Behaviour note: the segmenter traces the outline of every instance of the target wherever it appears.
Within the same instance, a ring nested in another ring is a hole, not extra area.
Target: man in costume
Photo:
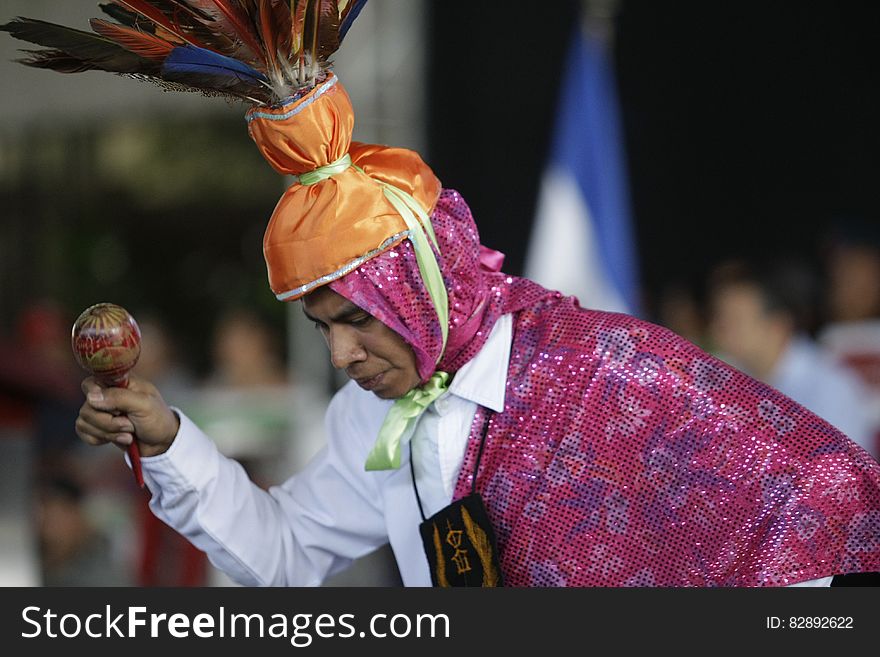
[[[205,60],[228,71],[224,88],[257,103],[247,114],[250,135],[276,171],[297,177],[277,205],[263,241],[271,288],[282,302],[303,298],[303,308],[327,340],[332,361],[353,379],[336,394],[327,412],[328,445],[303,472],[267,492],[260,489],[180,412],[169,409],[151,383],[132,378],[129,389],[102,389],[88,379],[76,431],[88,444],[138,442],[153,511],[208,553],[213,563],[241,583],[256,585],[314,585],[385,542],[391,542],[405,585],[526,586],[757,586],[829,581],[833,575],[880,571],[880,466],[830,425],[773,389],[724,364],[669,331],[625,315],[582,309],[576,300],[500,271],[502,256],[480,245],[476,227],[463,197],[442,185],[416,153],[400,149],[350,142],[354,114],[338,78],[322,67],[301,78],[320,49],[302,36],[322,32],[312,4],[338,11],[338,37],[346,30],[346,3],[267,2],[174,2],[210,15],[215,28],[230,16],[262,29],[236,33],[252,54],[275,39],[272,28],[294,29],[282,57],[248,57],[246,69],[187,45],[174,45],[143,76],[174,84],[204,85]],[[93,28],[146,55],[156,50],[94,22]],[[184,36],[211,45],[203,33],[171,25]],[[67,61],[60,55],[36,54],[34,65]],[[281,4],[294,11],[292,24],[270,12]],[[145,17],[148,3],[116,2]]]

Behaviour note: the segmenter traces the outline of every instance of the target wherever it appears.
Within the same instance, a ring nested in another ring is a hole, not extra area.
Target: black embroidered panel
[[[437,587],[499,587],[503,585],[494,532],[481,497],[477,492],[450,504],[420,524],[420,531],[430,568],[433,585]]]

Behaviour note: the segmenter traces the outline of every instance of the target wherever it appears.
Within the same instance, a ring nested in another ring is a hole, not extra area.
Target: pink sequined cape
[[[556,298],[517,313],[504,413],[493,416],[476,481],[483,494],[499,541],[506,584],[522,586],[749,586],[784,585],[837,574],[880,571],[880,467],[868,454],[820,418],[775,390],[723,363],[666,329],[624,315],[580,309],[573,298]],[[481,418],[477,418],[455,495],[464,496],[470,489]]]
[[[412,344],[424,379],[437,368],[454,372],[478,352],[499,315],[513,313],[514,330],[504,412],[492,416],[477,476],[477,489],[484,497],[498,540],[506,586],[750,586],[785,585],[837,574],[880,571],[880,465],[832,426],[775,390],[730,367],[670,331],[629,316],[583,309],[576,300],[544,289],[531,281],[501,274],[481,247],[469,209],[457,192],[444,190],[432,216],[441,246],[440,265],[450,293],[450,344],[437,367],[441,342],[438,321],[419,277],[408,240],[330,286],[380,319]],[[478,410],[454,497],[468,495],[486,410]]]

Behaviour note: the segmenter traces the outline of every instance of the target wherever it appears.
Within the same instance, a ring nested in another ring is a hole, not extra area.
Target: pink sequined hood
[[[424,382],[437,370],[454,373],[479,352],[499,316],[528,307],[535,299],[557,295],[528,280],[508,276],[500,272],[503,255],[480,245],[478,232],[469,208],[460,194],[452,190],[443,190],[431,216],[440,249],[438,260],[449,298],[449,330],[447,346],[439,363],[442,340],[438,317],[420,275],[411,242],[406,240],[363,264],[356,270],[329,284],[334,291],[366,310],[404,338],[415,352],[420,376]]]

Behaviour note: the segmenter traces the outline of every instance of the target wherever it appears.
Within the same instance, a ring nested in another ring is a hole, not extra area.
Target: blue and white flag
[[[637,256],[630,214],[630,205],[623,143],[614,77],[606,43],[578,28],[569,53],[557,115],[557,121],[550,159],[542,180],[537,212],[526,259],[525,275],[546,287],[576,296],[583,307],[639,314],[639,282]]]

